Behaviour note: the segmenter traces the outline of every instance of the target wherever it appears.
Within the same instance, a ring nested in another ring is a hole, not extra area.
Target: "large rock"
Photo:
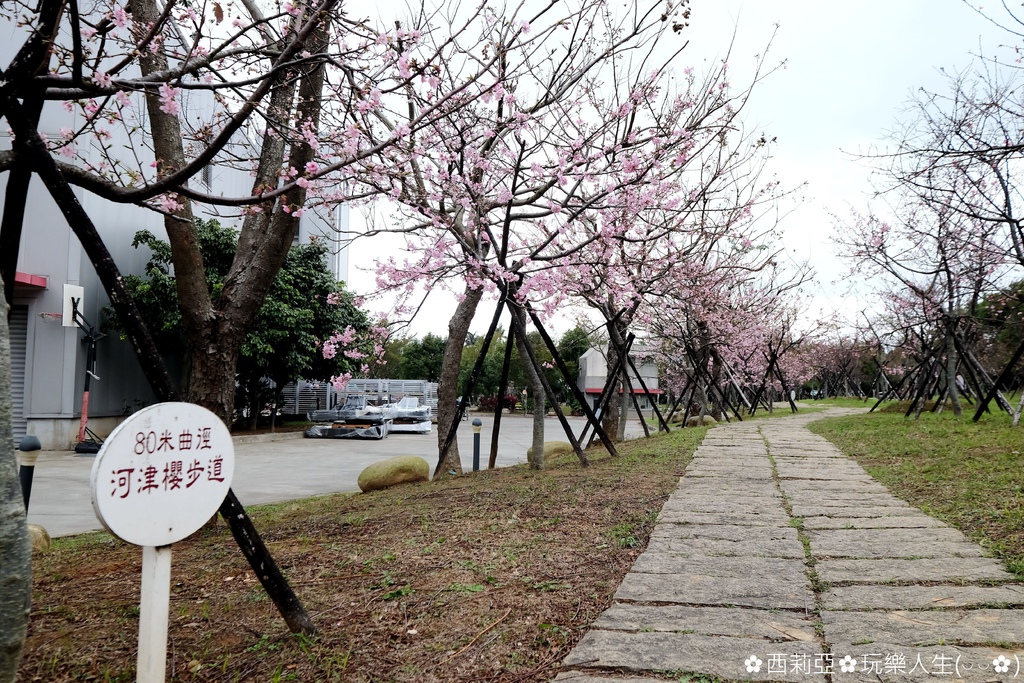
[[[717,424],[717,420],[710,415],[704,415],[703,419],[699,416],[695,415],[689,417],[686,422],[686,427],[692,427],[704,425],[705,426],[712,426]]]
[[[397,456],[370,465],[361,472],[358,478],[358,485],[363,492],[384,489],[402,483],[421,481],[428,481],[430,469],[426,460],[416,456]]]
[[[31,546],[33,553],[40,553],[48,551],[51,545],[51,539],[45,528],[37,524],[27,524]]]
[[[566,454],[570,454],[574,452],[571,444],[563,441],[548,441],[544,443],[544,454],[545,458],[552,456]],[[533,447],[531,446],[527,451],[527,457],[532,459],[533,453]]]

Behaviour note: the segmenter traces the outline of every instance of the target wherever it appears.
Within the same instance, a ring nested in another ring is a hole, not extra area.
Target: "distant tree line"
[[[440,378],[447,340],[431,332],[421,338],[406,336],[391,339],[385,346],[384,356],[386,364],[372,368],[372,375],[377,378],[416,379],[438,382]],[[508,334],[499,330],[487,351],[482,372],[474,387],[474,399],[495,397],[498,393]],[[582,326],[575,326],[563,334],[557,342],[557,349],[574,377],[578,376],[580,358],[592,345],[591,335]],[[562,401],[571,405],[573,401],[564,377],[554,368],[552,356],[537,331],[531,331],[527,336],[530,344],[539,361],[543,364],[549,381]],[[469,332],[460,363],[459,386],[465,386],[466,380],[480,355],[484,339],[480,336]],[[529,383],[526,371],[526,365],[517,348],[513,345],[509,373],[509,392],[515,390],[517,396]]]

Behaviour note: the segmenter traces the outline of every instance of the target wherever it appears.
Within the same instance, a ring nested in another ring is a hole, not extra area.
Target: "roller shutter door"
[[[25,417],[26,359],[27,353],[28,307],[15,305],[12,309],[10,320],[10,336],[12,381],[13,432],[15,448],[26,433],[27,429],[27,421]]]

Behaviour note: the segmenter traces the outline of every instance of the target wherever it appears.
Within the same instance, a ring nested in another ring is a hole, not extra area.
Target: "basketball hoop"
[[[63,314],[61,313],[43,312],[38,314],[44,323],[49,324],[61,324],[63,320]]]

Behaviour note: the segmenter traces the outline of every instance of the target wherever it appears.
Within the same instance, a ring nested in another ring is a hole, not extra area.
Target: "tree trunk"
[[[453,440],[446,454],[441,454],[445,441],[457,418],[458,408],[457,399],[460,390],[458,383],[461,360],[466,338],[475,313],[483,294],[482,288],[471,288],[467,286],[464,297],[459,303],[449,323],[449,328],[438,386],[438,433],[439,459],[434,473],[435,477],[451,472],[462,474],[462,469],[457,440]]]
[[[533,425],[532,436],[532,455],[529,460],[531,469],[540,470],[544,469],[545,405],[545,389],[539,375],[541,370],[529,362],[529,353],[526,348],[527,340],[525,332],[527,315],[522,306],[512,309],[517,317],[520,330],[522,334],[516,335],[517,348],[534,395]]]
[[[630,391],[629,383],[627,378],[628,366],[623,362],[620,372],[620,398],[618,410],[618,415],[617,428],[615,434],[615,441],[620,442],[625,440],[625,431],[629,413]]]
[[[712,350],[711,353],[713,364],[711,371],[709,383],[709,389],[713,387],[720,387],[720,380],[722,365],[722,361],[716,350]],[[711,416],[719,422],[723,421],[723,415],[727,418],[729,407],[724,393],[719,390],[720,398],[715,401],[714,407],[711,412]]]
[[[618,386],[619,382],[617,380],[612,388],[611,393],[601,416],[601,425],[606,434],[612,439],[618,433],[618,429],[620,413],[620,407],[622,403],[622,397]],[[609,347],[609,357],[613,351]]]
[[[25,510],[13,445],[10,349],[8,322],[9,307],[5,297],[0,297],[0,683],[10,683],[15,680],[27,631],[31,594],[31,555]]]
[[[190,201],[182,199],[164,218],[164,226],[171,249],[176,288],[186,335],[191,341],[201,328],[210,323],[212,317],[211,302],[207,284],[203,257],[200,250]],[[171,175],[187,166],[179,118],[163,111],[159,94],[154,89],[146,93],[146,103],[158,179]],[[129,4],[135,24],[142,32],[159,20],[161,14],[153,0],[130,0]],[[139,64],[143,76],[164,72],[169,68],[167,56],[159,50],[142,49],[139,55]]]
[[[629,397],[627,393],[629,385],[627,380],[628,364],[623,357],[619,366],[618,392],[613,389],[612,395],[602,419],[602,426],[606,433],[617,441],[624,440],[625,425],[628,413],[628,405]],[[616,317],[610,312],[615,308],[609,305],[604,311],[609,338],[606,356],[606,368],[612,368],[612,358],[619,358],[620,352],[625,353],[626,346],[625,339],[629,321],[625,314]]]
[[[149,383],[160,400],[177,400],[177,394],[163,362],[133,302],[125,289],[119,272],[97,231],[57,167],[34,127],[14,98],[3,98],[0,104],[11,126],[26,145],[34,171],[38,173],[85,249],[126,331]],[[282,575],[241,507],[230,492],[221,509],[243,551],[290,627],[308,633],[315,633],[315,628]],[[206,406],[223,418],[230,414],[233,403],[235,361],[237,357],[237,344],[228,364],[221,364],[226,358],[217,356],[232,334],[215,334],[219,332],[245,329],[247,325],[239,324],[238,317],[223,321],[220,330],[208,324],[210,343],[204,343],[192,350],[193,356],[205,353],[212,358],[204,364],[201,360],[191,370],[194,374],[197,367],[211,372],[198,372],[202,382],[217,387],[212,373],[217,367],[226,378],[215,391],[222,397],[226,386],[229,400],[219,399]],[[263,292],[254,287],[247,288],[246,296],[262,299],[270,285],[269,279]],[[258,302],[252,312],[253,318],[259,306]],[[291,244],[290,232],[286,240]],[[260,263],[270,263],[268,258]]]

